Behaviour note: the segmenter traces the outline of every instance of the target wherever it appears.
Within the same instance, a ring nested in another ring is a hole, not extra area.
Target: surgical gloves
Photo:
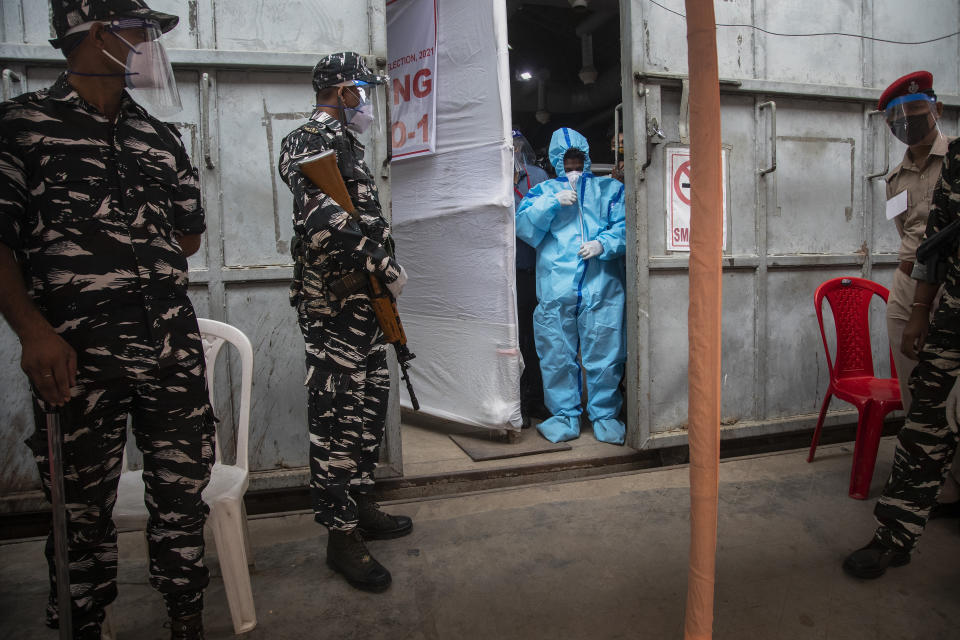
[[[602,254],[604,250],[603,244],[596,240],[591,240],[582,244],[578,251],[578,256],[585,260],[596,257]]]
[[[577,201],[577,196],[575,191],[569,190],[562,190],[556,194],[557,201],[563,206],[574,205]]]
[[[395,299],[399,298],[408,279],[408,277],[403,267],[400,265],[399,272],[399,276],[392,282],[386,284],[387,288],[393,297]]]

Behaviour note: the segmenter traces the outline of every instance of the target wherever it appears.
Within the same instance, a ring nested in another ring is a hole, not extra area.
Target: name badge
[[[890,220],[906,211],[908,207],[908,194],[907,190],[905,190],[886,201],[886,219]]]

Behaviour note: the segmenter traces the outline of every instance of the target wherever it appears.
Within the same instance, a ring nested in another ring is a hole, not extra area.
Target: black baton
[[[54,541],[57,590],[59,637],[63,640],[72,639],[72,603],[70,588],[66,508],[64,494],[64,485],[61,448],[62,438],[59,408],[46,412],[46,421],[49,465],[50,469],[50,488],[52,508],[52,526]]]

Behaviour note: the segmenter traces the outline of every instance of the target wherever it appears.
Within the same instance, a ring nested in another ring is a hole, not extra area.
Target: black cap
[[[111,20],[115,18],[139,18],[156,21],[160,26],[161,31],[165,33],[174,28],[179,22],[179,16],[151,10],[143,0],[50,0],[52,16],[52,25],[58,38],[50,40],[51,45],[58,49],[62,46],[64,37],[71,28],[88,22]]]
[[[376,75],[366,64],[360,54],[350,51],[331,54],[320,59],[314,68],[312,79],[314,90],[319,93],[323,89],[341,84],[348,81],[360,81],[375,84],[383,82],[383,78]]]

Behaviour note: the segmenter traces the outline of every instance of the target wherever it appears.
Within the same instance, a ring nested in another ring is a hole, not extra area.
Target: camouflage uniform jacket
[[[340,121],[321,111],[317,111],[310,120],[286,136],[282,142],[278,168],[281,177],[293,193],[293,224],[295,235],[294,244],[302,247],[303,255],[299,258],[294,247],[295,259],[302,260],[302,276],[299,271],[291,287],[291,304],[297,307],[300,315],[310,318],[336,316],[344,309],[347,299],[336,300],[330,294],[330,283],[352,272],[364,271],[377,276],[385,283],[393,282],[399,275],[399,266],[393,258],[389,225],[383,217],[373,176],[363,159],[364,147]],[[299,161],[329,149],[336,151],[338,166],[359,218],[355,220],[329,196],[316,187],[296,166]]]
[[[80,377],[105,380],[176,363],[188,364],[203,356],[194,310],[187,296],[187,263],[174,234],[198,234],[206,230],[196,170],[191,164],[176,129],[151,117],[125,93],[114,124],[79,96],[63,74],[52,87],[0,103],[0,241],[15,252],[34,303],[60,335],[77,351]]]
[[[926,226],[925,239],[935,234],[960,218],[960,138],[950,142],[944,158],[939,182],[934,192]],[[948,267],[945,278],[945,290],[953,298],[960,298],[960,253],[958,253],[958,244],[956,240],[947,260]],[[917,270],[915,266],[914,277],[917,277]]]

